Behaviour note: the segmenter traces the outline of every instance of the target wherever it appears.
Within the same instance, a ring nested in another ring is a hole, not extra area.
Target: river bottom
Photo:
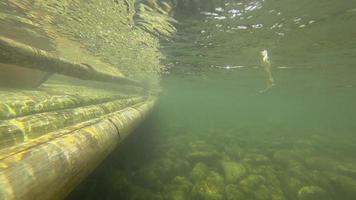
[[[303,200],[316,199],[325,200],[329,199],[346,200],[356,199],[356,161],[354,157],[356,137],[352,135],[356,127],[352,121],[354,96],[351,92],[353,88],[352,84],[344,85],[331,84],[329,79],[303,72],[293,72],[293,79],[286,77],[287,71],[276,72],[276,86],[266,93],[258,93],[263,86],[263,81],[259,80],[255,70],[242,70],[210,76],[188,77],[167,77],[162,84],[165,89],[153,113],[132,136],[121,146],[82,184],[70,195],[67,199],[135,199],[214,200],[225,199],[229,200],[248,199],[265,200],[294,199]]]

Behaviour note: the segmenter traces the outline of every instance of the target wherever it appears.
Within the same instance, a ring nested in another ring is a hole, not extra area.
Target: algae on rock
[[[232,161],[225,161],[221,162],[221,164],[222,170],[223,168],[225,178],[228,183],[237,183],[240,179],[246,175],[247,171],[247,170],[243,164]]]

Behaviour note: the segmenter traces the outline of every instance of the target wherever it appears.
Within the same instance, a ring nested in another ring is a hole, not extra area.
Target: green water
[[[356,139],[355,135],[356,91],[356,36],[356,3],[351,1],[294,1],[278,1],[274,0],[258,1],[225,1],[224,6],[213,11],[202,11],[193,15],[182,14],[177,35],[173,41],[167,42],[162,50],[168,57],[164,62],[171,68],[162,81],[163,93],[153,113],[133,135],[121,146],[81,185],[70,195],[68,199],[127,199],[218,200],[222,199],[291,200],[351,200],[356,199]],[[267,49],[270,57],[274,86],[265,90],[267,77],[260,52]]]

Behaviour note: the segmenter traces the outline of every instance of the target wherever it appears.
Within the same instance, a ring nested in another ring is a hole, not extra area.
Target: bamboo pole
[[[117,94],[102,94],[98,95],[94,93],[99,90],[93,90],[92,94],[85,95],[73,94],[53,94],[47,93],[43,91],[33,91],[0,91],[0,120],[5,120],[11,118],[20,117],[33,114],[73,108],[86,106],[103,103],[116,100],[117,99],[123,99],[131,97]],[[62,89],[64,90],[68,88]]]
[[[0,152],[0,199],[33,199],[37,200],[46,199],[62,199],[78,184],[97,167],[100,162],[140,123],[153,107],[155,100],[147,100],[147,101],[104,116],[100,118],[85,123],[86,126],[76,129],[71,128],[47,134],[29,143]]]
[[[27,45],[5,37],[0,36],[0,63],[17,66],[44,71],[61,74],[85,80],[95,80],[97,81],[131,85],[139,87],[144,87],[144,85],[139,82],[127,78],[104,73],[96,71],[94,68],[87,64],[81,63],[75,63],[53,55],[47,52]]]
[[[55,111],[39,113],[39,114],[28,115],[23,117],[14,118],[9,120],[0,120],[0,150],[7,147],[16,145],[41,136],[49,132],[68,127],[72,125],[90,120],[122,109],[129,106],[134,105],[145,100],[145,97],[133,97],[131,98],[119,99],[112,101],[103,103]]]

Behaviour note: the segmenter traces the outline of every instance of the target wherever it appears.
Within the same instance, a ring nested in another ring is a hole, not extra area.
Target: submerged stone
[[[169,180],[175,176],[176,172],[174,167],[174,163],[170,159],[164,158],[160,158],[162,159],[153,160],[152,162],[140,169],[136,177],[137,177],[138,181],[142,182],[145,186],[152,188],[158,189],[162,186],[162,182],[168,180]]]
[[[179,188],[182,192],[183,191],[187,193],[190,192],[190,191],[192,187],[192,183],[185,177],[181,176],[177,176],[173,179],[172,184],[175,188]]]
[[[334,188],[335,191],[342,196],[343,199],[356,199],[356,180],[352,178],[346,176],[338,175],[332,175],[330,178],[332,181]]]
[[[223,200],[224,198],[224,179],[218,173],[211,171],[210,171],[207,178],[204,180],[200,181],[194,185],[191,194],[192,199],[197,200]]]
[[[226,196],[226,200],[241,200],[246,199],[246,198],[243,191],[240,188],[240,186],[234,184],[230,184],[226,186],[225,189]]]
[[[330,199],[328,194],[327,194],[325,190],[318,186],[314,186],[312,185],[310,186],[305,186],[301,188],[298,192],[298,199],[301,200],[326,200]]]
[[[251,163],[262,164],[269,163],[269,161],[270,161],[268,157],[262,154],[257,154],[253,153],[255,154],[247,154],[243,160],[243,162],[247,162]]]
[[[341,165],[337,166],[336,170],[338,170],[336,171],[347,176],[349,176],[353,178],[356,178],[356,165],[350,164],[348,165],[344,164],[346,165]]]
[[[116,171],[112,173],[111,186],[112,190],[110,194],[110,195],[112,199],[125,199],[129,197],[132,197],[133,199],[142,200],[146,199],[149,200],[158,200],[162,199],[161,195],[157,194],[151,190],[145,188],[133,183],[133,182],[128,179],[127,174],[122,171]]]
[[[229,183],[235,183],[241,179],[242,177],[246,175],[247,171],[244,165],[233,161],[223,161],[221,164],[221,166],[223,170],[225,176],[225,180]]]
[[[330,158],[328,158],[319,156],[317,157],[311,157],[306,159],[305,162],[308,167],[320,170],[336,170],[339,164],[338,164],[339,162]]]
[[[183,191],[179,190],[175,190],[171,191],[168,191],[166,195],[165,194],[165,199],[170,200],[185,200],[189,197],[187,197],[187,193]]]
[[[250,170],[255,172],[253,173],[263,176],[266,181],[266,184],[275,188],[281,188],[280,178],[277,176],[278,172],[278,171],[271,166],[264,166],[256,168],[253,171],[252,169]]]
[[[284,186],[285,190],[288,194],[289,195],[292,197],[298,196],[297,195],[299,190],[302,186],[302,182],[298,179],[294,177],[288,177],[288,180],[287,180],[285,185]]]
[[[129,190],[131,183],[129,182],[127,177],[124,172],[120,171],[116,171],[112,173],[110,183],[112,188],[113,188],[117,191],[122,191],[127,190],[125,191]]]
[[[163,200],[162,196],[159,194],[157,194],[149,190],[143,188],[137,187],[138,188],[134,191],[133,191],[132,195],[132,199],[139,200]]]
[[[231,145],[221,144],[223,145],[222,147],[227,154],[234,159],[241,159],[241,158],[243,155],[243,149],[239,146],[235,144]],[[231,138],[231,140],[233,140],[236,138]]]
[[[206,177],[208,172],[209,172],[209,168],[203,163],[199,162],[200,163],[197,163],[194,167],[191,172],[191,177],[193,181],[198,181],[202,180]]]
[[[223,177],[218,173],[214,171],[210,171],[208,174],[207,180],[210,181],[212,181],[221,186],[225,185],[224,184],[224,177]]]
[[[258,200],[262,200],[271,199],[271,198],[272,193],[271,192],[266,186],[262,185],[257,188],[259,189],[255,189],[257,190],[253,192],[254,199]]]
[[[174,168],[175,174],[186,174],[191,169],[191,165],[187,160],[181,159],[176,159],[174,162]]]
[[[293,151],[281,150],[280,151],[276,151],[273,155],[273,159],[279,163],[284,165],[288,165],[292,163],[295,163],[297,158],[294,152]]]
[[[193,163],[199,162],[203,162],[208,164],[212,164],[217,162],[218,161],[220,157],[219,153],[218,153],[214,151],[195,151],[193,152],[192,152],[187,155],[187,159]]]
[[[185,177],[181,176],[176,176],[171,182],[170,184],[165,187],[165,191],[164,193],[165,199],[172,200],[183,200],[187,199],[192,187],[192,183]]]
[[[244,179],[240,181],[240,185],[247,187],[254,188],[255,188],[265,183],[266,181],[264,177],[259,175],[250,175]]]
[[[302,179],[304,178],[305,180],[309,179],[309,178],[311,171],[306,168],[302,163],[295,160],[295,161],[290,162],[288,168],[288,172],[289,174],[299,178]]]
[[[327,157],[323,157],[319,156],[320,157],[312,157],[305,160],[305,164],[306,163],[308,167],[320,170],[327,171],[332,171],[336,173],[339,173],[343,175],[348,176],[355,178],[356,178],[356,165],[352,163],[347,163],[341,162],[337,159],[335,159]]]

